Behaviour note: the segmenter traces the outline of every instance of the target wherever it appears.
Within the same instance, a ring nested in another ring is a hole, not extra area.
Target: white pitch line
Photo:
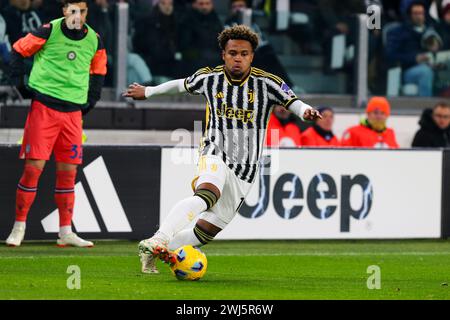
[[[450,252],[336,252],[297,252],[275,253],[250,253],[207,253],[207,256],[216,257],[230,257],[234,256],[239,257],[250,257],[259,256],[263,257],[282,256],[378,256],[393,256],[397,255],[402,256],[441,256],[450,255]],[[15,259],[21,259],[60,258],[106,258],[129,257],[133,257],[128,255],[103,255],[93,256],[71,255],[47,255],[43,256],[12,256],[0,257],[0,260]]]
[[[382,256],[386,255],[419,256],[426,255],[424,256],[443,255],[450,255],[450,252],[337,252],[300,252],[296,253],[271,253],[267,254],[263,253],[262,254],[254,253],[248,253],[238,254],[232,253],[218,254],[212,253],[206,255],[210,256]]]

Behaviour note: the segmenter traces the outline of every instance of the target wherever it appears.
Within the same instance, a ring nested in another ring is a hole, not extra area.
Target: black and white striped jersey
[[[200,155],[215,155],[220,156],[229,168],[234,171],[237,177],[247,182],[253,182],[258,169],[259,161],[262,151],[269,117],[274,105],[282,105],[288,108],[298,98],[281,78],[257,68],[252,67],[251,71],[245,79],[235,80],[225,71],[223,66],[219,66],[213,69],[207,67],[199,70],[184,81],[185,88],[189,93],[197,95],[202,94],[206,99],[206,125],[200,146]]]

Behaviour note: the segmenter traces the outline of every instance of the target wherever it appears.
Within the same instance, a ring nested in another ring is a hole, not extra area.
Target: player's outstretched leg
[[[33,160],[27,160],[22,176],[17,187],[16,196],[16,217],[13,229],[6,241],[7,246],[20,246],[24,238],[25,233],[27,216],[32,204],[35,200],[37,189],[39,179],[46,161]]]
[[[59,238],[56,243],[60,247],[72,246],[79,247],[93,247],[94,244],[79,237],[73,232],[71,227],[75,197],[74,191],[76,175],[76,165],[64,164],[59,163],[57,166],[56,178],[55,197],[55,201],[59,211],[60,225]]]
[[[193,196],[185,199],[179,202],[173,207],[168,216],[164,221],[154,236],[139,243],[138,247],[140,259],[142,266],[141,270],[145,273],[157,273],[156,263],[156,258],[161,257],[165,261],[169,251],[168,246],[174,235],[184,229],[196,217],[201,213],[209,209],[216,203],[220,196],[220,191],[216,190],[212,191],[207,188],[204,188],[200,185]],[[212,189],[218,189],[213,186],[206,186]]]

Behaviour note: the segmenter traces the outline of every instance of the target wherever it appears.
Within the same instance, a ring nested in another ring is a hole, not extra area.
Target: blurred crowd
[[[332,39],[338,35],[345,35],[346,46],[354,45],[357,34],[355,14],[366,13],[368,6],[377,5],[381,10],[381,29],[369,30],[369,88],[371,94],[379,92],[384,96],[388,70],[394,68],[401,69],[401,85],[416,87],[416,95],[425,96],[439,95],[446,97],[450,96],[450,0],[290,0],[291,15],[287,29],[281,32],[297,44],[301,54],[323,56],[325,61],[330,61]],[[251,27],[260,36],[260,43],[255,56],[254,66],[264,69],[281,77],[291,86],[295,86],[277,56],[275,48],[268,39],[266,31],[277,32],[271,23],[275,16],[276,0],[228,0],[226,17],[218,15],[213,0],[92,0],[89,4],[88,24],[99,33],[108,52],[108,73],[105,85],[111,86],[113,77],[115,30],[114,26],[116,2],[128,2],[130,10],[127,65],[128,73],[128,83],[158,84],[174,78],[183,78],[201,67],[222,64],[216,36],[224,27],[243,22],[245,10],[250,8],[263,15],[265,20],[253,19]],[[270,128],[279,129],[279,137],[273,137],[269,134],[267,145],[359,147],[398,147],[394,131],[385,125],[390,113],[390,104],[385,98],[375,97],[367,103],[366,116],[360,123],[345,131],[343,137],[336,137],[333,133],[334,111],[330,108],[320,108],[324,118],[309,128],[302,127],[295,117],[280,107],[276,107],[270,122]],[[0,0],[0,71],[7,70],[11,46],[15,41],[49,21],[62,16],[62,0]],[[425,110],[420,121],[421,129],[414,138],[413,146],[450,146],[449,137],[450,109],[447,103],[441,103],[429,110]],[[343,69],[353,73],[353,61],[344,62]],[[8,82],[6,71],[1,78],[4,84]],[[260,26],[261,21],[270,21],[266,26]],[[347,81],[349,86],[353,86],[353,81]]]
[[[390,65],[401,66],[403,84],[412,84],[417,87],[419,96],[430,96],[437,95],[450,97],[450,72],[447,67],[450,57],[450,25],[450,0],[431,1],[403,0],[400,4],[400,13],[403,18],[400,22],[391,24],[386,36],[385,53]]]
[[[359,123],[346,129],[341,137],[337,137],[333,132],[335,117],[334,110],[329,107],[322,107],[318,108],[323,118],[314,123],[306,126],[294,115],[281,106],[275,107],[269,122],[266,145],[273,147],[318,147],[337,148],[341,147],[392,149],[399,148],[396,137],[395,131],[387,126],[387,121],[391,113],[390,103],[386,98],[374,96],[368,102],[364,116]],[[411,146],[421,148],[450,148],[450,104],[443,102],[439,102],[431,109],[425,109],[419,121],[420,129],[416,132]]]

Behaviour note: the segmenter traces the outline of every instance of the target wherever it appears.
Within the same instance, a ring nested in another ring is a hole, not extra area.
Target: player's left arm
[[[98,40],[98,45],[97,50],[91,62],[90,69],[89,89],[88,96],[88,103],[87,107],[82,110],[83,115],[87,114],[91,110],[93,109],[98,101],[101,97],[101,93],[106,73],[107,73],[107,55],[106,50],[100,37],[97,34]]]
[[[304,121],[314,121],[322,118],[321,113],[309,105],[301,101],[285,82],[280,79],[276,78],[277,79],[268,79],[267,85],[269,96],[273,103],[281,105],[299,117]]]

